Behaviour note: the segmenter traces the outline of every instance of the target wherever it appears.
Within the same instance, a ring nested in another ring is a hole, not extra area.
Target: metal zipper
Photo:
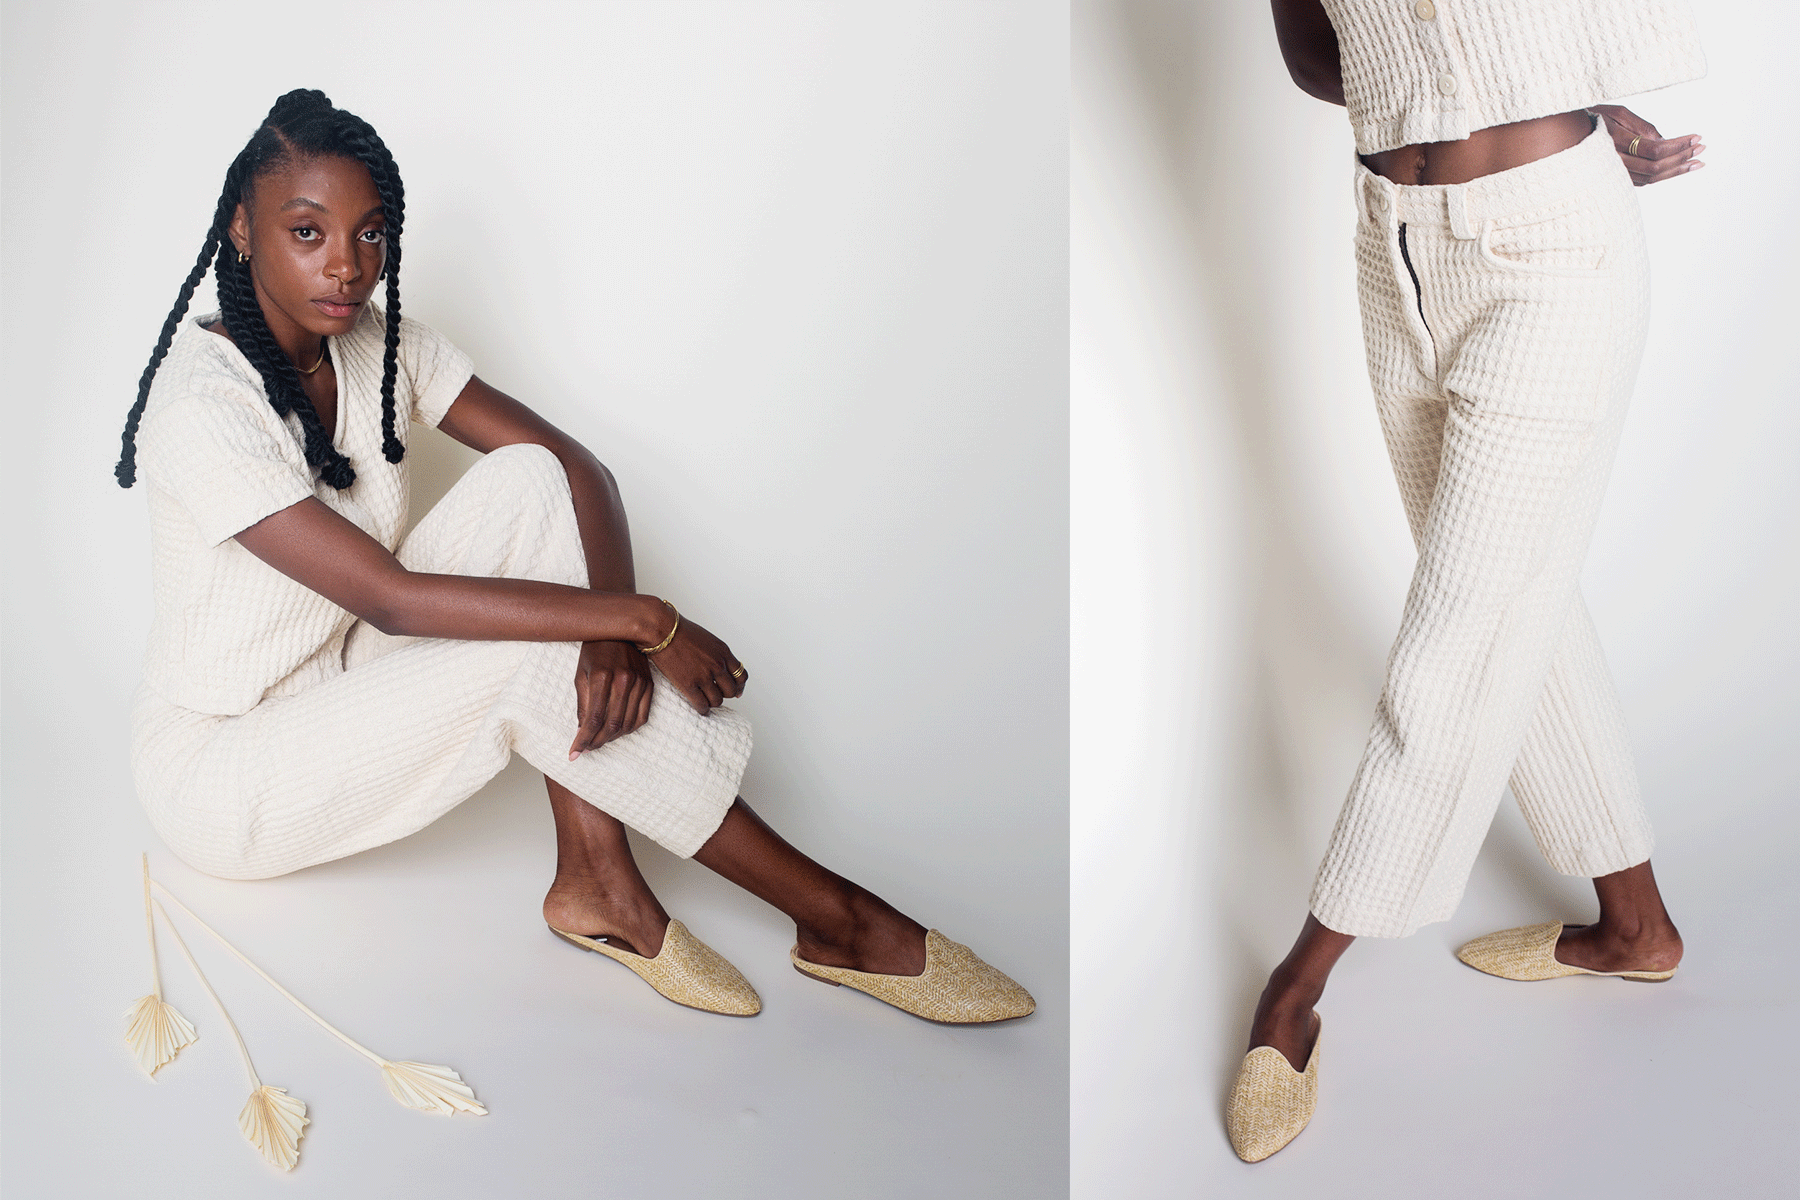
[[[1406,238],[1406,226],[1404,222],[1398,224],[1398,242],[1403,261],[1414,284],[1416,301],[1421,320],[1425,326],[1427,334],[1431,334],[1423,309],[1422,290],[1418,276],[1410,259]]]

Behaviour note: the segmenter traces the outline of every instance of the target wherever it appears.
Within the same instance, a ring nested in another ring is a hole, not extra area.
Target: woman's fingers
[[[593,672],[584,677],[577,693],[586,693],[586,704],[578,703],[578,727],[576,737],[570,748],[570,759],[609,740],[623,730],[619,729],[619,685],[625,682],[612,672]]]
[[[648,707],[646,702],[651,686],[647,679],[638,678],[630,681],[622,703],[622,726],[620,736],[634,732],[647,721]]]
[[[641,689],[634,718],[633,729],[641,728],[647,721],[650,714],[654,689],[649,679],[645,678]]]
[[[1698,156],[1705,148],[1697,134],[1664,139],[1654,125],[1622,106],[1601,104],[1593,109],[1605,122],[1614,144],[1634,184],[1640,186],[1672,178],[1703,166]]]
[[[1703,166],[1698,156],[1705,148],[1698,136],[1689,135],[1681,138],[1645,142],[1639,145],[1637,155],[1624,155],[1623,160],[1634,183],[1641,186],[1671,178]]]
[[[1625,107],[1617,105],[1595,105],[1592,110],[1603,119],[1617,148],[1623,153],[1634,138],[1647,139],[1660,138],[1660,134],[1654,125]]]
[[[574,761],[581,751],[588,724],[592,702],[586,683],[585,673],[578,670],[576,679],[577,721],[576,734],[568,753],[569,761]]]
[[[590,642],[583,645],[575,683],[577,695],[577,732],[569,752],[572,761],[579,754],[635,731],[647,721],[651,688],[649,665],[635,646],[616,642]]]

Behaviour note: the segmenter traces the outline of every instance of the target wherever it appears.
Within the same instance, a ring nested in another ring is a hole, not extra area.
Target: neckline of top
[[[349,404],[345,403],[347,391],[339,348],[346,340],[356,338],[373,318],[367,316],[373,306],[366,303],[359,313],[356,323],[348,335],[326,335],[325,339],[334,369],[337,388],[337,400],[332,445],[341,449],[341,442],[347,427]],[[209,323],[222,323],[222,312],[215,310],[207,313],[193,315],[188,322],[198,333],[221,344],[228,355],[253,375],[261,375],[232,339],[205,327]]]

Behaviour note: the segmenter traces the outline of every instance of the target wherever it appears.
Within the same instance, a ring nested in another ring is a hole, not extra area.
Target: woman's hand
[[[1697,134],[1663,140],[1654,126],[1621,105],[1595,105],[1590,109],[1604,121],[1633,183],[1641,186],[1675,177],[1704,166],[1697,156],[1705,148]]]
[[[634,643],[615,641],[590,641],[583,642],[575,680],[578,732],[568,754],[572,762],[581,753],[638,730],[647,720],[653,695],[649,662]]]
[[[728,699],[741,695],[748,680],[748,673],[723,642],[700,625],[682,616],[673,641],[651,658],[654,664],[687,698],[696,711],[705,714]]]

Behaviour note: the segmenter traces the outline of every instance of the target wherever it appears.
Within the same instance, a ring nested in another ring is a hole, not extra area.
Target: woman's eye
[[[361,235],[366,242],[373,243],[378,243],[384,240],[386,231],[377,229],[375,230],[367,230]]]
[[[318,235],[318,231],[310,227],[300,227],[293,230],[294,235],[304,241],[308,241],[315,240]]]

